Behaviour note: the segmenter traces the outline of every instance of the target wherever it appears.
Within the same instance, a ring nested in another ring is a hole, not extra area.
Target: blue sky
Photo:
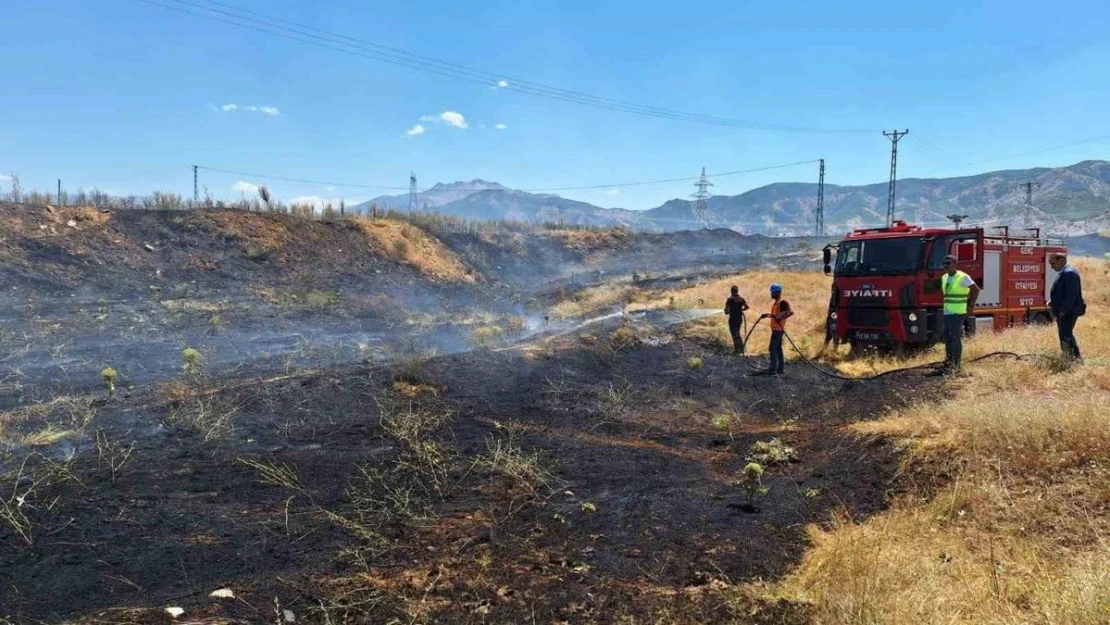
[[[435,182],[481,178],[524,189],[604,184],[697,175],[702,165],[715,172],[826,158],[829,184],[885,182],[890,146],[881,129],[910,128],[899,147],[900,178],[971,174],[994,169],[1063,164],[1108,156],[1110,138],[1014,158],[1009,156],[1110,134],[1110,2],[1077,0],[1045,4],[1028,0],[843,1],[654,3],[596,0],[541,0],[507,3],[220,0],[336,33],[550,86],[690,113],[786,125],[873,131],[845,134],[748,130],[644,117],[529,96],[492,84],[473,84],[328,50],[131,0],[6,0],[0,51],[0,173],[17,172],[25,188],[52,189],[59,176],[70,190],[95,187],[124,194],[163,189],[192,194],[191,164],[304,179],[405,187],[411,169],[425,187]],[[235,198],[237,183],[266,184],[281,199],[307,196],[359,200],[395,191],[332,187],[202,171],[201,182],[214,197]],[[608,206],[645,209],[693,192],[692,182],[565,192],[561,195]],[[715,193],[733,194],[774,181],[816,181],[816,164],[716,179]]]

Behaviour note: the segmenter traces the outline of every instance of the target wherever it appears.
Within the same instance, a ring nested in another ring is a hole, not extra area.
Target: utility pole
[[[1040,184],[1032,181],[1028,181],[1018,185],[1024,188],[1026,197],[1025,206],[1025,228],[1032,228],[1032,220],[1033,204],[1032,200],[1033,194],[1033,189],[1040,186]]]
[[[897,149],[898,141],[909,132],[908,129],[901,131],[895,130],[889,133],[883,130],[883,135],[890,139],[892,144],[890,176],[888,192],[887,221],[888,226],[892,226],[894,221],[895,207],[896,176],[897,160]]]
[[[960,225],[969,215],[965,215],[951,214],[946,216],[946,218],[952,221],[955,229],[959,229]]]
[[[194,183],[193,188],[193,199],[194,203],[198,202],[199,198],[198,187],[198,166],[194,164],[193,169],[193,181]]]
[[[817,203],[816,214],[816,236],[821,237],[825,236],[824,216],[824,189],[825,167],[825,159],[820,159]]]
[[[710,195],[707,187],[714,186],[708,179],[707,170],[703,167],[699,180],[695,185],[698,191],[690,197],[695,199],[693,210],[695,218],[700,229],[708,229],[709,225],[708,220],[708,206]]]
[[[408,212],[415,212],[417,208],[417,179],[414,172],[410,172],[410,183],[408,207]]]
[[[62,204],[62,183],[61,179],[57,179],[57,190],[56,203],[60,205]]]

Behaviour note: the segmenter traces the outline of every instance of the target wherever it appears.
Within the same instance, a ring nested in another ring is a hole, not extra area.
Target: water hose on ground
[[[784,335],[792,347],[804,361],[820,373],[828,377],[848,381],[866,381],[873,380],[897,373],[928,369],[936,369],[944,366],[945,361],[939,361],[890,370],[868,376],[856,377],[846,376],[826,370],[810,360],[794,342],[788,333],[784,331]],[[1012,357],[1020,360],[1039,357],[1037,354],[1022,354],[1006,351],[996,351],[973,358],[966,362],[971,363],[997,357]],[[751,334],[763,319],[759,318],[752,326],[745,337],[745,346]],[[749,366],[759,369],[748,360]]]

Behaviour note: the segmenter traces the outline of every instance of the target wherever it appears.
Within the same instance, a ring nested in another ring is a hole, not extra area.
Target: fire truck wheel
[[[1048,325],[1051,321],[1050,315],[1046,312],[1042,311],[1034,314],[1031,319],[1032,324],[1037,325]]]

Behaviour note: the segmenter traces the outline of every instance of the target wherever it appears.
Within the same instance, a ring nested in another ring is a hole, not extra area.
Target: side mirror
[[[829,275],[832,271],[831,262],[831,250],[828,246],[823,249],[823,257],[824,271],[825,275]]]

